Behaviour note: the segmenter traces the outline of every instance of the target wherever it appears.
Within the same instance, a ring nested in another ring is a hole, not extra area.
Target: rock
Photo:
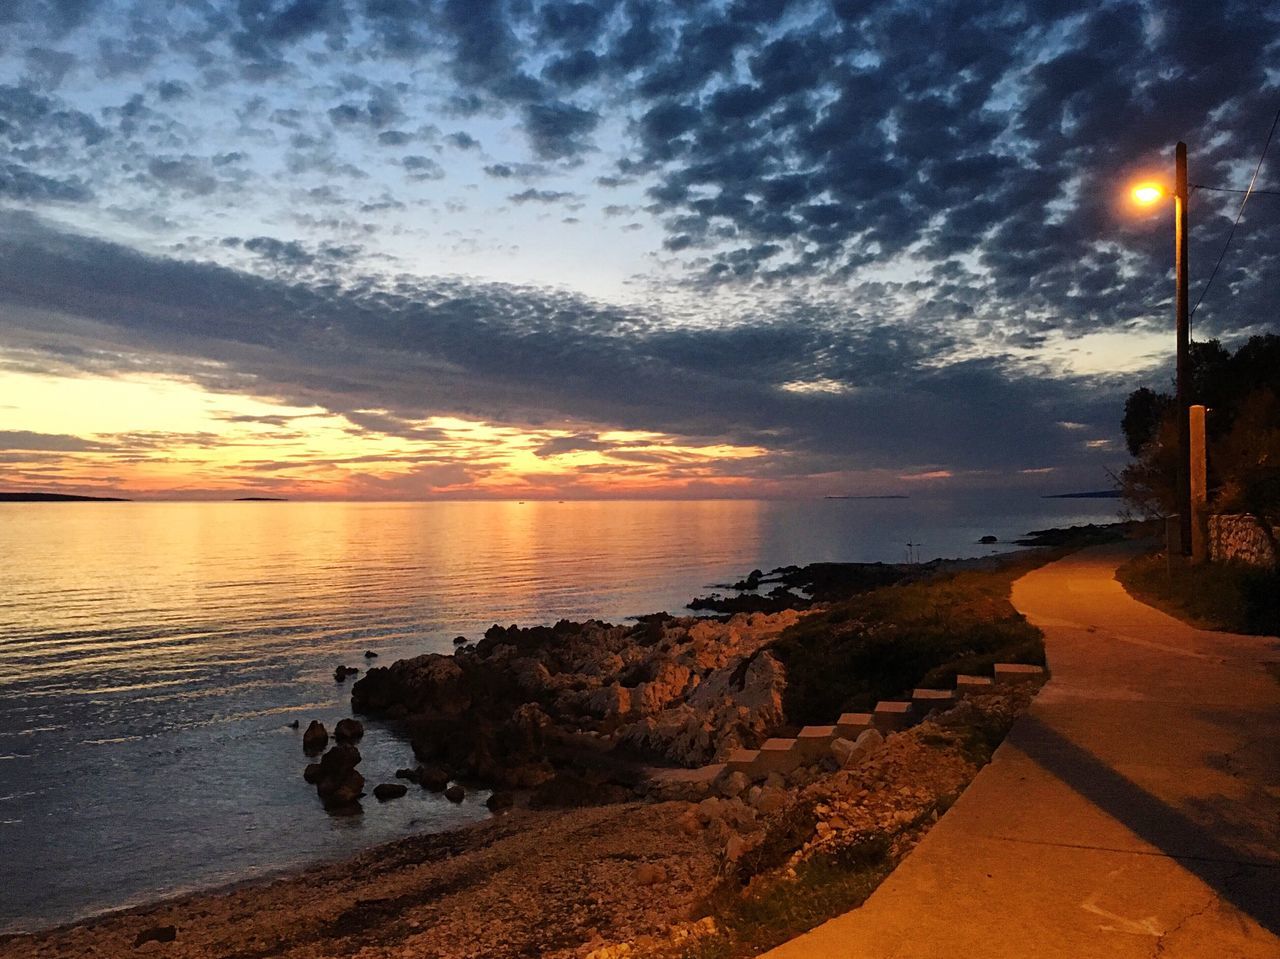
[[[858,763],[879,749],[885,743],[885,737],[877,730],[873,728],[864,730],[859,736],[855,743],[855,748],[852,762]]]
[[[455,783],[448,786],[444,791],[445,797],[450,801],[456,803],[461,803],[465,797],[465,789],[460,785]]]
[[[358,750],[354,745],[346,744],[338,744],[327,751],[321,758],[320,763],[322,775],[328,777],[352,769],[361,762],[361,756]]]
[[[833,757],[842,769],[847,764],[856,748],[855,743],[843,737],[837,737],[830,743],[830,751]]]
[[[133,946],[137,948],[149,942],[165,943],[174,942],[177,936],[176,926],[171,925],[153,927],[139,932],[135,938]]]
[[[884,742],[884,736],[876,729],[867,729],[860,734],[856,741],[852,742],[842,737],[835,739],[831,745],[832,757],[838,762],[841,769],[848,769],[857,765],[877,750]]]
[[[704,824],[707,824],[720,816],[724,801],[714,797],[710,797],[698,803],[696,807],[696,814],[699,821]]]
[[[994,544],[998,543],[998,539],[996,536],[988,534],[981,537],[979,541],[980,544]]]
[[[510,792],[500,791],[494,791],[488,798],[485,803],[486,807],[494,813],[507,810],[513,807],[514,803],[514,797]]]
[[[416,783],[420,783],[420,774],[419,769],[402,768],[395,771],[395,778],[404,779]]]
[[[296,730],[296,729],[300,728],[300,723],[297,719],[287,724],[288,728]]]
[[[378,658],[378,653],[370,650],[366,650],[364,654],[364,658],[369,659]]]
[[[335,681],[342,682],[348,677],[360,673],[359,668],[340,665],[335,669],[334,674]]]
[[[304,781],[313,785],[319,782],[322,776],[322,766],[318,763],[310,763],[305,767],[303,775]]]
[[[458,646],[465,645],[467,641],[466,637],[459,635],[453,639],[453,645]]]
[[[379,801],[386,801],[397,798],[403,797],[407,792],[407,786],[397,783],[382,783],[374,787],[373,794]]]
[[[333,811],[352,806],[363,794],[364,778],[355,768],[361,760],[359,750],[351,744],[337,744],[321,757],[317,770],[308,769],[304,776],[309,772],[314,779],[318,795],[328,810]]]
[[[642,863],[635,869],[635,879],[638,884],[644,886],[651,886],[667,881],[667,871],[662,865],[653,863]]]
[[[700,820],[696,808],[691,808],[681,815],[677,821],[681,831],[690,836],[699,834],[703,829],[703,824]]]
[[[460,717],[470,709],[472,700],[468,680],[455,655],[426,654],[409,659],[397,661],[389,667],[373,667],[352,687],[352,709],[358,713],[378,713],[400,704],[411,712],[430,711],[444,717]]]
[[[303,746],[304,752],[310,755],[322,752],[328,744],[329,736],[325,727],[320,721],[312,721],[307,728],[303,735]]]
[[[364,729],[363,725],[357,720],[349,718],[344,718],[337,723],[334,730],[334,737],[338,743],[353,743],[358,741],[363,737]]]
[[[349,769],[335,777],[322,779],[317,785],[317,792],[327,809],[343,807],[354,803],[363,796],[364,777],[354,769]]]
[[[789,802],[789,794],[787,790],[771,786],[765,786],[761,790],[759,795],[752,804],[753,808],[762,816],[772,815],[786,807]]]
[[[726,861],[731,862],[737,862],[742,856],[746,852],[751,848],[751,844],[743,837],[735,833],[729,837],[726,843],[724,854]]]
[[[616,683],[609,685],[596,690],[588,696],[583,704],[584,709],[591,715],[605,718],[625,716],[630,710],[632,700],[631,691]]]
[[[740,796],[746,790],[750,783],[745,773],[737,770],[725,776],[719,778],[716,785],[717,791],[722,795],[728,798]]]
[[[434,792],[444,792],[449,785],[450,777],[448,770],[438,766],[423,765],[417,768],[417,781],[424,788]]]

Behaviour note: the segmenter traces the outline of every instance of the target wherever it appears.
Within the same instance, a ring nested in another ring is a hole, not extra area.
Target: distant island
[[[125,498],[52,493],[28,492],[0,492],[0,502],[126,502],[131,501]]]
[[[892,500],[905,499],[910,498],[906,495],[900,494],[888,494],[886,495],[828,495],[823,498],[830,500]]]
[[[1049,494],[1042,497],[1043,498],[1086,499],[1119,499],[1122,495],[1119,490],[1103,490],[1099,491],[1078,492],[1059,494]]]
[[[288,500],[284,498],[259,496],[249,496],[245,497],[239,497],[234,500],[236,502],[287,502]]]

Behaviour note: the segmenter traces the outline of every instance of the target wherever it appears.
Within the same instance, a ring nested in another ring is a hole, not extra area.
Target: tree
[[[1217,511],[1238,511],[1253,514],[1269,528],[1280,521],[1280,336],[1270,334],[1252,337],[1232,355],[1217,340],[1192,344],[1189,389],[1191,403],[1206,405],[1210,508]],[[1136,513],[1150,517],[1165,516],[1177,511],[1176,476],[1179,451],[1174,397],[1142,386],[1127,397],[1121,426],[1134,461],[1120,475],[1123,496]]]

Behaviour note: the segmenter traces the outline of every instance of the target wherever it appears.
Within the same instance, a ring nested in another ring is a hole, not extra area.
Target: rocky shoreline
[[[833,911],[856,905],[954,801],[1034,694],[1031,684],[1017,684],[965,697],[953,708],[886,739],[845,767],[825,758],[728,797],[713,783],[683,784],[696,793],[684,799],[652,798],[557,811],[518,808],[477,825],[439,834],[410,837],[374,848],[346,861],[312,867],[281,878],[183,897],[32,935],[0,937],[0,955],[8,959],[48,959],[71,956],[166,956],[184,959],[319,959],[336,956],[389,959],[429,956],[441,959],[619,959],[623,957],[748,956],[794,934],[821,916],[800,911],[801,926],[760,926],[754,918],[785,902]]]
[[[927,617],[992,584],[963,576],[994,576],[995,592],[976,603],[981,636],[1014,625],[1018,643],[1031,631],[1002,599],[1015,572],[989,560],[922,567],[829,564],[752,574],[732,588],[753,595],[774,576],[773,600],[791,595],[788,608],[704,618],[655,614],[630,625],[562,622],[550,627],[492,627],[479,642],[460,644],[453,655],[429,654],[370,669],[352,686],[352,712],[399,728],[418,763],[370,790],[380,800],[394,800],[405,788],[490,787],[493,819],[443,834],[411,837],[276,880],[185,897],[34,935],[0,937],[0,957],[157,954],[209,958],[475,956],[621,957],[694,955],[700,941],[718,955],[749,955],[778,932],[744,929],[740,913],[755,897],[784,897],[825,870],[853,868],[853,876],[821,887],[870,890],[971,779],[1032,695],[1030,685],[985,687],[906,730],[834,742],[794,769],[749,777],[714,766],[777,735],[794,735],[799,724],[788,716],[788,669],[805,670],[796,653],[820,633],[823,656],[854,642],[878,656],[903,623],[884,622],[876,588],[896,582],[912,605],[937,591]],[[344,719],[328,752],[328,731],[307,729],[313,762],[305,773],[331,812],[357,815],[365,783],[357,771],[361,723]],[[938,662],[981,663],[983,652],[943,649]],[[920,666],[910,664],[880,682],[915,684]],[[967,606],[955,623],[962,641],[975,613]],[[827,909],[857,905],[847,896]]]

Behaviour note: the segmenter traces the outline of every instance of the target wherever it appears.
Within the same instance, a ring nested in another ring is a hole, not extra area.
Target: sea
[[[673,501],[353,503],[253,502],[0,503],[0,932],[30,931],[149,901],[337,858],[397,837],[455,827],[488,816],[480,789],[459,805],[420,789],[385,805],[366,798],[361,817],[330,818],[302,777],[301,725],[349,716],[349,685],[334,682],[335,666],[386,665],[403,656],[452,651],[454,636],[477,639],[489,625],[595,618],[616,622],[661,609],[680,614],[689,599],[756,569],[823,561],[895,562],[987,555],[1034,528],[1115,520],[1116,501],[1009,495],[992,498],[829,499],[812,501]],[[377,722],[366,722],[361,769],[371,787],[413,761],[409,746]],[[978,544],[985,534],[1000,539],[995,547]]]

